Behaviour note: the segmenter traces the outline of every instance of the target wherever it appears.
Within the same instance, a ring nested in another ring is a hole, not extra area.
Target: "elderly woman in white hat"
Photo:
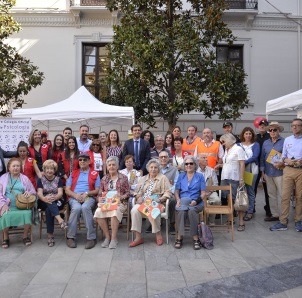
[[[260,169],[262,172],[262,177],[263,181],[266,181],[268,191],[270,207],[272,215],[267,217],[263,220],[271,222],[279,220],[279,214],[281,198],[282,190],[283,168],[284,165],[281,158],[283,148],[284,138],[280,136],[280,132],[284,131],[284,127],[277,122],[271,122],[268,127],[268,131],[271,137],[263,143],[261,154],[260,163]]]

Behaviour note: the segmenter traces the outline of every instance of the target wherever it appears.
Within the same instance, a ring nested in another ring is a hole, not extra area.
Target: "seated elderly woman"
[[[196,172],[199,166],[196,160],[193,156],[186,156],[183,163],[184,167],[184,172],[180,174],[175,188],[176,210],[177,218],[176,216],[177,230],[177,236],[175,244],[175,248],[180,249],[182,246],[183,237],[184,233],[184,226],[188,216],[190,223],[190,234],[193,238],[193,246],[194,250],[199,250],[201,247],[200,242],[198,238],[198,218],[199,214],[203,209],[203,199],[205,195],[206,186],[204,177],[202,173]]]
[[[9,172],[1,176],[0,181],[0,230],[3,230],[3,237],[2,248],[8,248],[10,243],[9,242],[8,231],[9,227],[16,226],[24,226],[23,238],[23,242],[25,246],[31,245],[31,241],[28,235],[29,230],[32,223],[32,210],[21,210],[16,207],[16,196],[19,194],[24,194],[25,197],[29,197],[31,195],[36,195],[36,192],[33,186],[28,177],[20,173],[21,171],[22,163],[20,159],[15,157],[10,159],[7,166]]]
[[[100,207],[96,210],[94,217],[104,233],[106,238],[105,239],[101,246],[104,248],[116,249],[118,242],[117,237],[117,233],[120,221],[122,220],[123,214],[127,209],[127,202],[129,198],[130,194],[130,188],[127,176],[124,175],[118,172],[119,166],[119,161],[118,157],[114,156],[109,156],[106,161],[107,169],[107,174],[102,178],[101,182],[100,191],[98,197],[99,206],[103,200],[106,195],[109,191],[116,192],[117,197],[119,198],[118,207],[116,210],[102,211]],[[110,238],[110,235],[107,220],[109,218],[111,218],[111,225],[112,233]]]
[[[142,220],[142,213],[138,209],[142,203],[144,201],[149,197],[155,198],[158,203],[164,204],[166,200],[171,198],[172,194],[171,185],[167,177],[160,172],[161,168],[158,159],[151,159],[147,164],[146,168],[149,173],[140,179],[134,194],[136,201],[131,211],[132,226],[130,230],[135,231],[135,239],[129,245],[129,247],[133,247],[145,243],[141,236]],[[160,215],[156,219],[150,220],[152,227],[152,233],[156,233],[156,242],[159,246],[163,244],[163,240],[160,229]]]
[[[48,246],[52,248],[55,244],[54,235],[53,237],[54,229],[54,219],[56,219],[62,229],[67,229],[67,225],[61,216],[59,210],[62,210],[64,207],[65,201],[63,197],[63,183],[61,179],[54,174],[57,172],[58,166],[56,162],[52,160],[46,160],[43,164],[43,176],[39,179],[37,183],[39,200],[38,205],[40,209],[45,210],[46,216],[46,221],[48,237]]]

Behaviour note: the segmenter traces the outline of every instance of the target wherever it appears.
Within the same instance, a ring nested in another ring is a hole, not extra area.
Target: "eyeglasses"
[[[291,127],[293,127],[302,126],[301,124],[297,124],[295,125],[291,125]]]
[[[163,159],[164,158],[168,158],[168,156],[160,156],[159,158]]]
[[[277,132],[279,130],[275,128],[276,129],[269,129],[269,132]]]
[[[92,144],[92,146],[101,146],[98,144]]]
[[[85,162],[89,159],[82,158],[81,159],[80,157],[79,162]]]
[[[191,165],[191,166],[195,164],[193,162],[189,162],[184,164],[187,165],[185,166]]]

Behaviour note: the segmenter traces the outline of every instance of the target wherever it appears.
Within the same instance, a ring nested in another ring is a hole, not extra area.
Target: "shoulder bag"
[[[234,205],[234,209],[237,211],[247,211],[247,210],[249,206],[249,201],[248,196],[246,191],[246,187],[243,185],[241,188],[240,185],[237,189],[237,192]]]

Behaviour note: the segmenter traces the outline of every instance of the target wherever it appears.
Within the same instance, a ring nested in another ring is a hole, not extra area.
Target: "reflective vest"
[[[195,152],[196,146],[201,142],[201,138],[200,137],[196,137],[192,143],[190,144],[187,143],[187,139],[184,139],[182,146],[182,150],[183,150],[184,157],[188,155],[192,155],[193,156]]]
[[[207,155],[208,162],[208,166],[212,168],[214,168],[217,164],[218,159],[218,155],[220,143],[219,141],[215,141],[210,147],[206,147],[204,142],[202,140],[197,146],[197,154],[203,154]]]

